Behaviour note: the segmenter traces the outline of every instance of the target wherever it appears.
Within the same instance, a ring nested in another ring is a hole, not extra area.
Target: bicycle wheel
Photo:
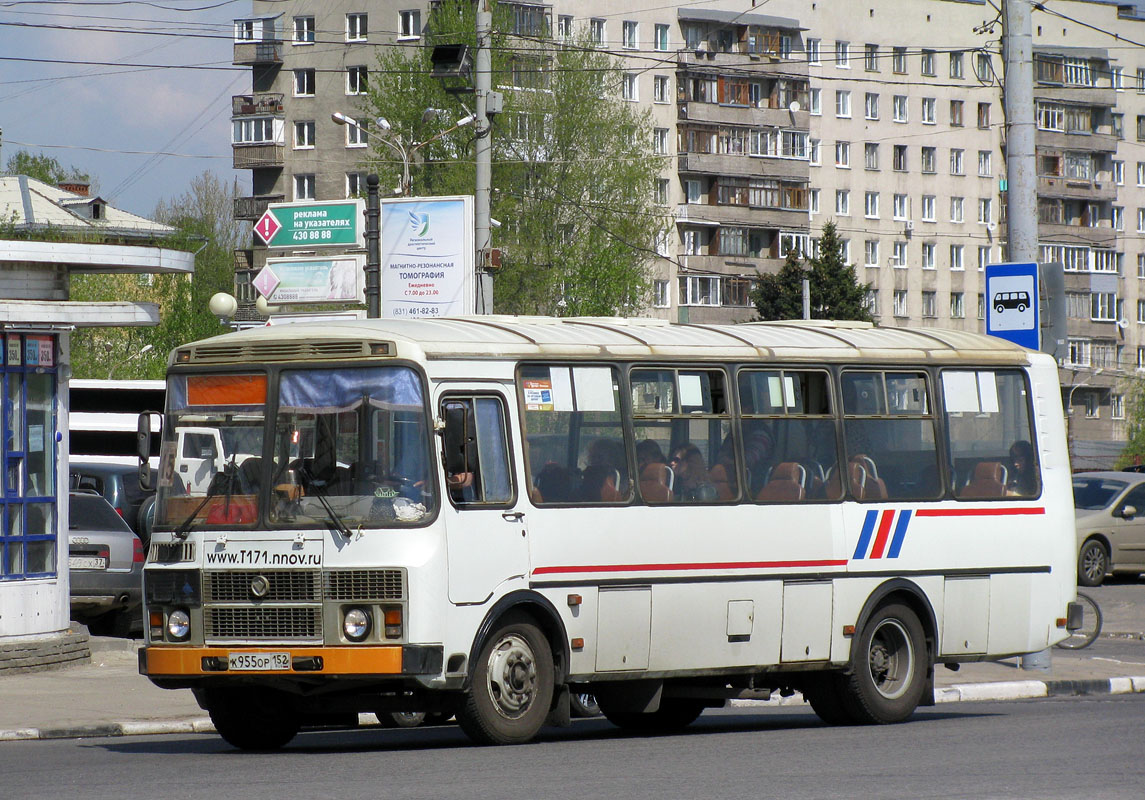
[[[1102,627],[1102,616],[1100,608],[1093,598],[1078,591],[1076,601],[1082,605],[1082,623],[1080,628],[1071,632],[1068,637],[1055,645],[1060,648],[1073,650],[1087,647],[1093,643],[1099,635]]]

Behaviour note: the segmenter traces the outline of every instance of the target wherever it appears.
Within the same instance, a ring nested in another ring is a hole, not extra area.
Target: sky
[[[149,217],[160,200],[171,201],[186,193],[193,178],[210,171],[226,183],[238,179],[241,195],[250,194],[250,173],[231,169],[230,96],[250,93],[250,69],[233,65],[233,20],[251,15],[250,0],[0,0],[0,173],[16,150],[49,156],[92,177],[95,192],[114,207]]]

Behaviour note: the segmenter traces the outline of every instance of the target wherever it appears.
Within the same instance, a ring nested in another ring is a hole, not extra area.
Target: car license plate
[[[290,654],[286,652],[242,653],[229,653],[228,662],[229,670],[238,671],[263,671],[286,670],[291,669],[291,661]]]
[[[69,556],[69,569],[104,570],[107,568],[107,559],[103,557],[85,556]]]

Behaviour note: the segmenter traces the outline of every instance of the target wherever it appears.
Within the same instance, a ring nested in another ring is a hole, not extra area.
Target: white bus
[[[225,740],[240,748],[279,748],[307,725],[353,724],[364,711],[454,713],[467,734],[483,744],[528,742],[544,724],[568,723],[570,694],[592,693],[609,720],[626,729],[662,730],[683,726],[727,700],[801,691],[819,717],[831,723],[897,723],[933,700],[933,669],[1043,650],[1064,637],[1075,586],[1074,513],[1056,365],[1050,357],[969,332],[807,322],[683,326],[651,320],[488,317],[410,321],[376,320],[252,329],[180,347],[171,356],[160,460],[157,518],[145,572],[147,634],[140,670],[161,687],[192,689]],[[175,468],[180,429],[215,429],[233,452],[202,492],[179,479]]]

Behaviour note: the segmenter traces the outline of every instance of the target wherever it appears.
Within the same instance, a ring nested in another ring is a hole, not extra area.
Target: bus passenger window
[[[950,489],[956,498],[963,500],[985,500],[1012,497],[1035,498],[1040,492],[1039,471],[1029,408],[1029,394],[1024,374],[1019,370],[944,370],[941,375],[948,441]]]
[[[842,498],[842,488],[837,476],[837,437],[828,374],[818,370],[767,370],[743,369],[738,374],[739,397],[743,422],[745,479],[750,497],[757,502],[780,502],[785,503]]]
[[[458,506],[491,505],[505,505],[512,502],[513,492],[505,427],[503,406],[499,398],[477,396],[473,397],[449,397],[442,402],[442,413],[447,427],[443,439],[446,485],[451,501]]]
[[[591,505],[628,503],[634,495],[635,483],[623,432],[618,373],[613,367],[585,365],[527,365],[520,368],[518,385],[523,409],[523,427],[530,500],[538,506],[568,504]]]

